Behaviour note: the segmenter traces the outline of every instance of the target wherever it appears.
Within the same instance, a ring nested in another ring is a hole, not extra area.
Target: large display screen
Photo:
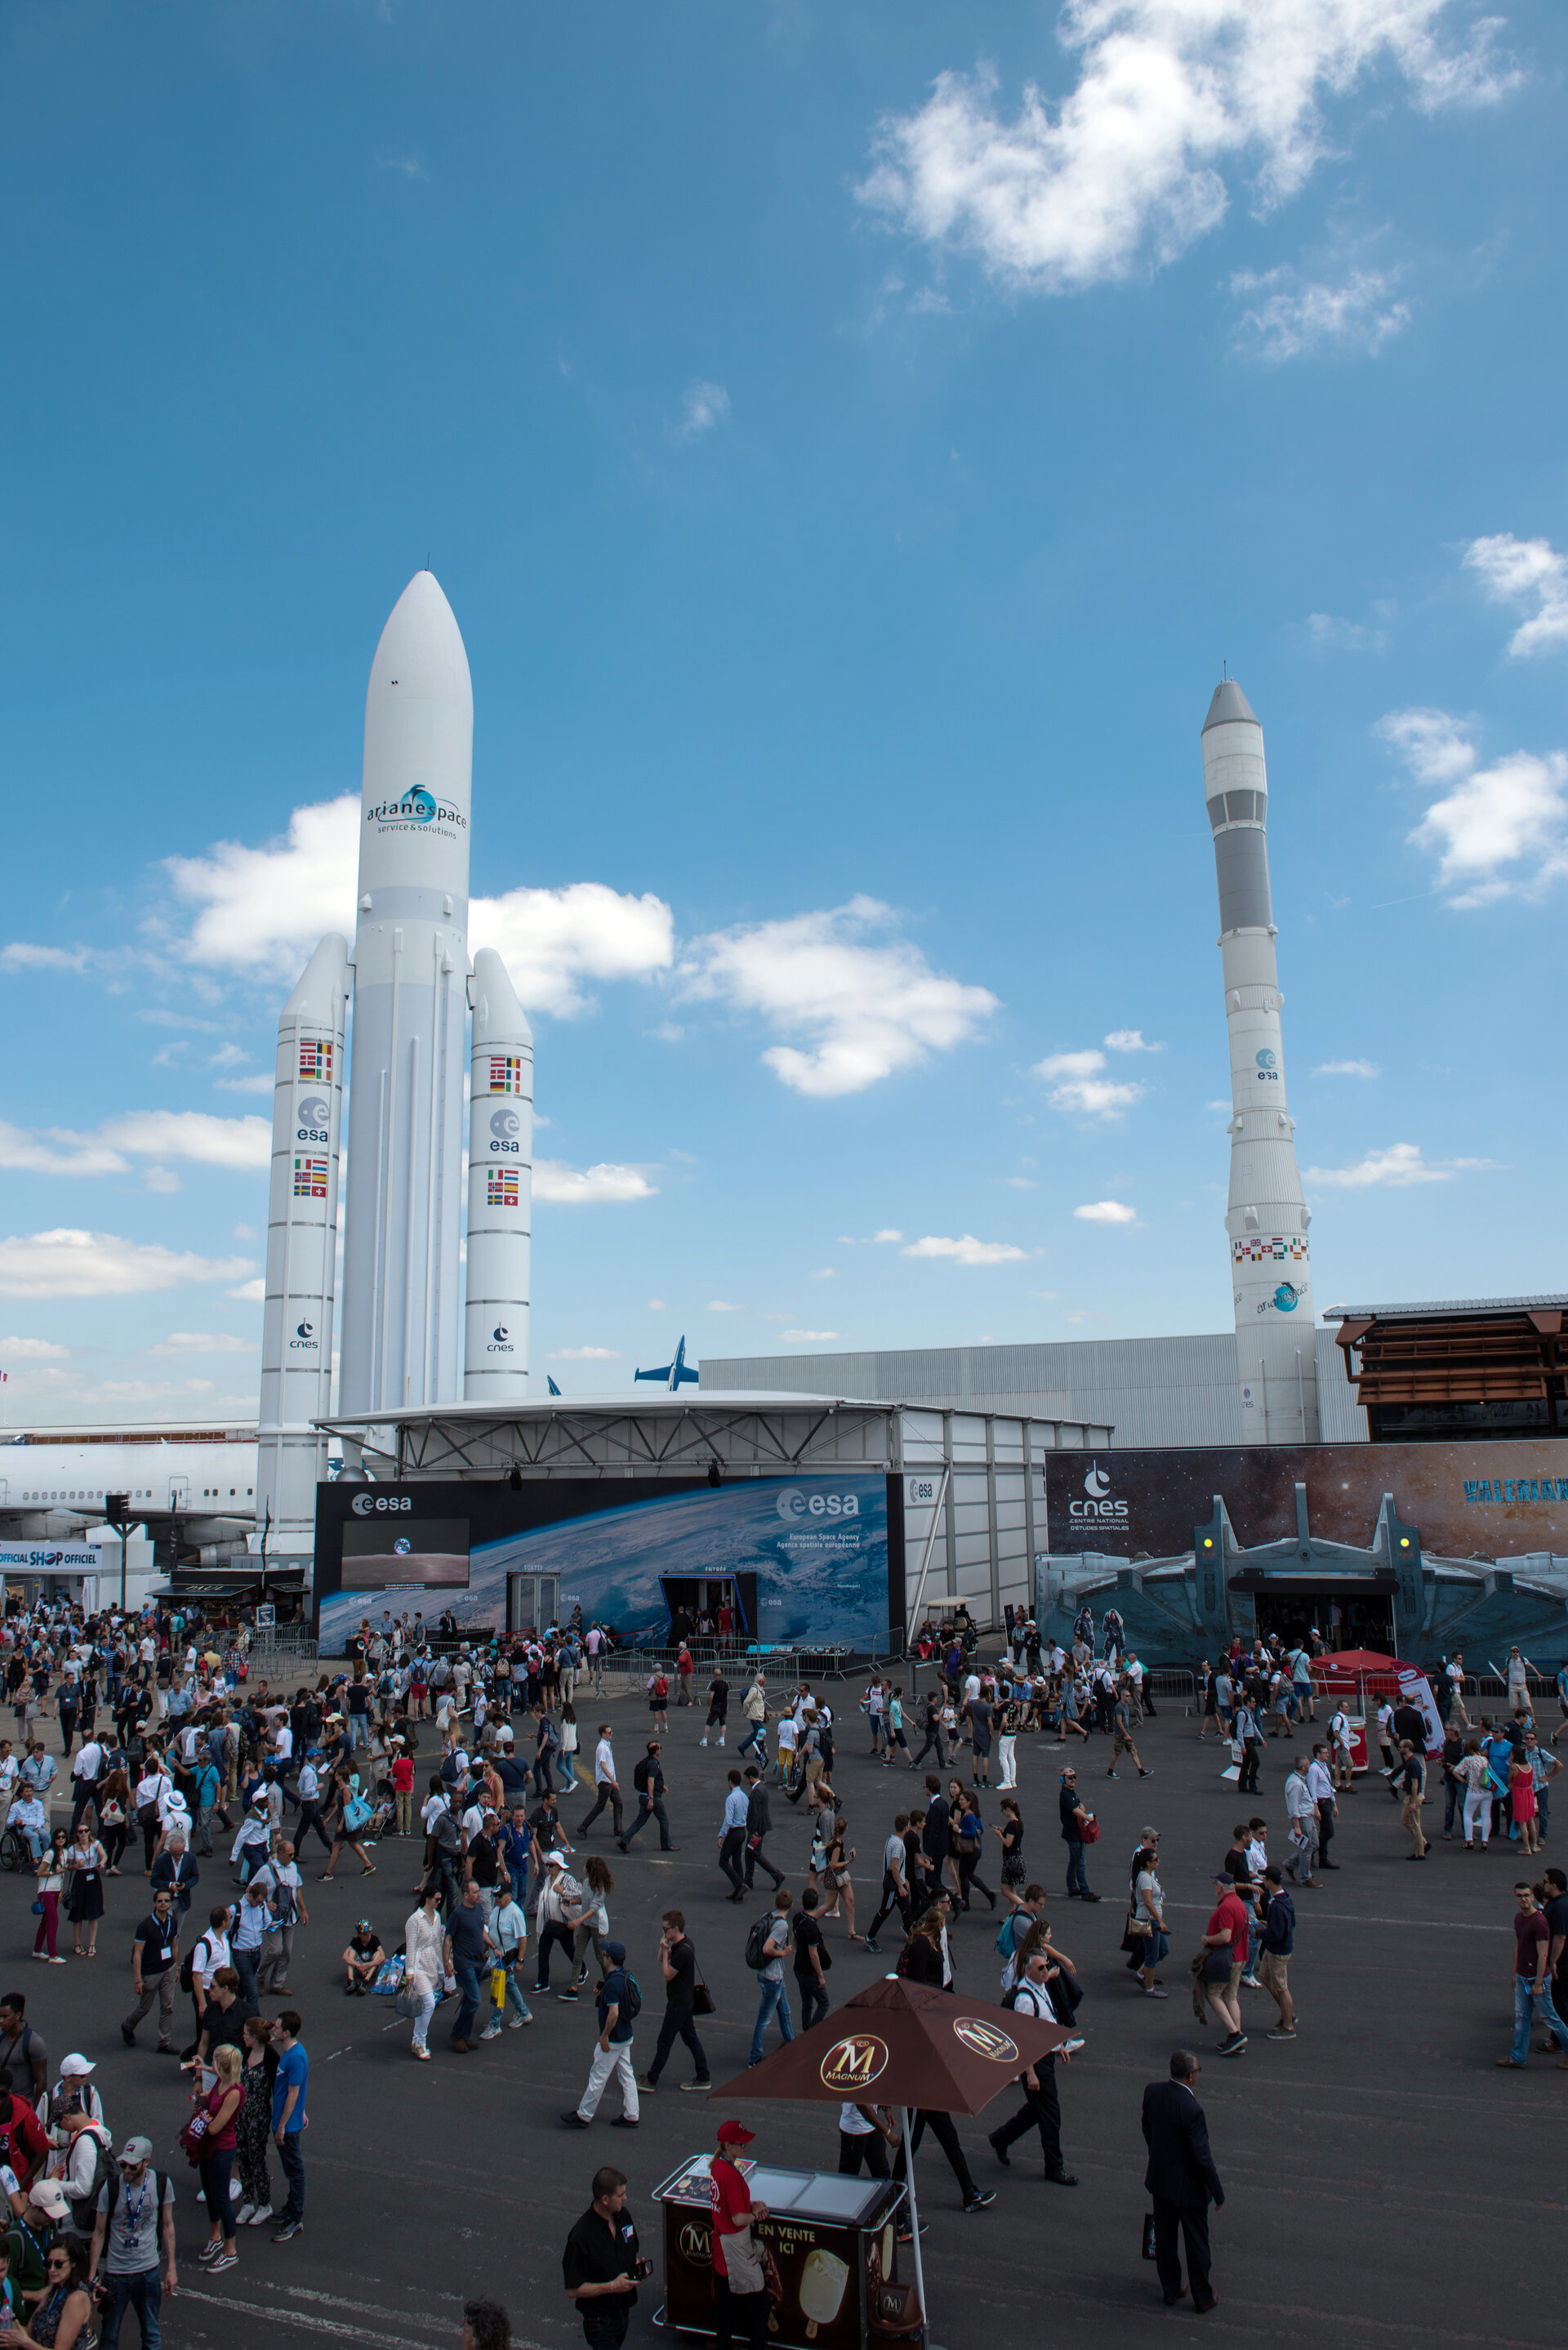
[[[385,1607],[434,1620],[450,1612],[461,1628],[507,1627],[514,1582],[525,1578],[530,1593],[552,1586],[556,1617],[613,1624],[624,1640],[664,1638],[670,1621],[660,1578],[683,1583],[755,1577],[758,1639],[766,1647],[823,1645],[887,1654],[892,1621],[902,1622],[902,1559],[893,1609],[889,1606],[889,1481],[882,1471],[856,1471],[790,1477],[738,1478],[714,1489],[704,1479],[536,1479],[514,1491],[505,1482],[318,1487],[315,1587],[322,1651],[337,1655],[364,1617],[378,1623]],[[461,1575],[415,1580],[413,1561],[431,1557],[462,1565]],[[462,1543],[437,1543],[437,1532],[462,1534]],[[520,1620],[534,1621],[530,1596]]]
[[[1296,1533],[1295,1485],[1304,1484],[1311,1533],[1321,1538],[1362,1547],[1371,1544],[1383,1494],[1392,1493],[1398,1516],[1417,1529],[1426,1553],[1490,1562],[1533,1552],[1568,1552],[1568,1439],[1429,1443],[1065,1452],[1047,1455],[1045,1472],[1049,1549],[1055,1555],[1094,1551],[1127,1558],[1168,1556],[1192,1549],[1195,1528],[1211,1518],[1216,1494],[1223,1499],[1238,1541],[1245,1548],[1278,1540]]]
[[[470,1578],[470,1526],[468,1519],[399,1519],[350,1520],[342,1529],[342,1555],[356,1587],[368,1590],[424,1586],[445,1591],[468,1588]]]

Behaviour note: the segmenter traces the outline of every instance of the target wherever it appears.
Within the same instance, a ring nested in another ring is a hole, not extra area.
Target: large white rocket
[[[482,948],[470,966],[468,935],[472,700],[467,657],[452,611],[428,569],[410,580],[386,623],[372,663],[366,704],[356,934],[352,951],[335,935],[318,946],[279,1024],[256,1498],[270,1557],[309,1558],[314,1547],[316,1483],[326,1475],[326,1440],[313,1424],[328,1411],[333,1333],[337,1177],[345,1081],[348,1111],[338,1409],[342,1416],[469,1399],[515,1400],[527,1396],[533,1039],[499,955]],[[344,1070],[345,1007],[352,1002],[350,1066]]]
[[[1244,1441],[1288,1444],[1318,1440],[1314,1313],[1308,1235],[1311,1218],[1303,1199],[1287,1097],[1266,836],[1268,793],[1262,730],[1238,683],[1228,679],[1215,689],[1201,733],[1205,799],[1215,847],[1233,1108],[1227,1229],[1233,1289]]]

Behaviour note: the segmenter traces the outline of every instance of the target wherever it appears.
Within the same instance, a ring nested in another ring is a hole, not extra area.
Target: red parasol
[[[713,2092],[715,2096],[840,2103],[846,2101],[901,2106],[916,2279],[922,2321],[927,2314],[910,2126],[911,2109],[975,2116],[1025,2069],[1044,2060],[1071,2038],[1067,2030],[1033,2016],[892,1976],[877,1981],[849,1999],[840,2010]]]

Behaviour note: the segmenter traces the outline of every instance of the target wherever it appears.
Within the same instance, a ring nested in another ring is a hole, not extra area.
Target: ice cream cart
[[[907,2189],[888,2180],[792,2169],[745,2160],[739,2163],[753,2199],[768,2207],[768,2217],[753,2229],[769,2294],[768,2338],[782,2350],[862,2350],[867,2343],[915,2342],[923,2326],[915,2294],[898,2276],[898,2225]],[[664,2212],[665,2299],[653,2322],[685,2334],[711,2337],[715,2331],[708,2155],[684,2165],[653,2190]]]

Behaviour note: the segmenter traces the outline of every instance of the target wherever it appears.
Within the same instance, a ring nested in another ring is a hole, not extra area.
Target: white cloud
[[[53,1363],[68,1359],[69,1348],[40,1338],[11,1336],[0,1339],[0,1366],[20,1361],[45,1362]]]
[[[424,181],[429,175],[424,161],[416,151],[399,155],[384,155],[378,159],[379,168],[395,172],[410,180]]]
[[[1509,652],[1516,658],[1568,645],[1568,560],[1543,539],[1521,540],[1508,533],[1477,538],[1466,548],[1465,564],[1478,573],[1493,601],[1533,605],[1533,612],[1518,627],[1509,644]]]
[[[1001,1179],[1005,1186],[1025,1191],[1030,1191],[1039,1187],[1034,1178],[1014,1175]]]
[[[217,1089],[231,1091],[241,1094],[257,1096],[273,1094],[275,1089],[275,1076],[272,1073],[258,1073],[237,1078],[217,1078],[213,1082]]]
[[[926,1236],[902,1248],[900,1253],[909,1259],[946,1259],[966,1266],[990,1266],[1010,1262],[1025,1261],[1028,1252],[1010,1243],[982,1242],[966,1233],[959,1238]]]
[[[624,1359],[623,1351],[592,1345],[557,1349],[547,1356],[546,1359],[563,1361],[618,1361]]]
[[[1137,1210],[1114,1199],[1077,1206],[1073,1211],[1075,1218],[1087,1222],[1111,1225],[1129,1225],[1137,1222]]]
[[[527,1009],[566,1017],[591,1009],[592,1000],[582,983],[646,978],[670,966],[674,953],[673,918],[670,907],[654,894],[622,894],[599,882],[576,882],[554,889],[517,889],[494,899],[478,898],[471,905],[470,935],[472,947],[489,946],[501,954],[522,1003]]]
[[[563,1204],[586,1204],[628,1201],[655,1196],[657,1187],[651,1185],[639,1169],[628,1165],[601,1162],[582,1170],[553,1159],[535,1161],[532,1180],[535,1199]]]
[[[0,967],[13,970],[34,969],[81,972],[94,960],[93,951],[85,946],[65,949],[23,941],[12,941],[0,950]]]
[[[898,1244],[905,1238],[902,1231],[893,1228],[881,1228],[872,1235],[860,1239],[846,1235],[839,1235],[839,1245],[846,1246]]]
[[[240,1354],[255,1352],[260,1341],[234,1334],[172,1331],[151,1349],[157,1355]]]
[[[166,865],[176,896],[197,911],[181,951],[193,963],[284,980],[295,980],[321,936],[331,931],[353,937],[360,820],[360,797],[358,793],[294,809],[285,838],[256,849],[233,841],[216,843],[206,857],[169,858]]]
[[[144,1294],[192,1282],[233,1281],[251,1271],[244,1258],[215,1259],[78,1229],[58,1228],[26,1236],[9,1236],[0,1241],[0,1295],[20,1297],[83,1297]]]
[[[320,937],[333,930],[351,938],[355,928],[360,801],[356,794],[293,810],[286,837],[259,848],[222,841],[206,857],[167,860],[176,894],[196,915],[180,951],[192,963],[276,980],[296,979]],[[673,960],[673,921],[669,907],[652,894],[625,896],[598,882],[577,882],[555,889],[521,889],[470,901],[470,940],[501,952],[522,1001],[529,1009],[567,1016],[588,1007],[584,981],[646,978]]]
[[[233,1067],[249,1060],[252,1056],[248,1052],[231,1041],[225,1044],[209,1056],[209,1065],[215,1067]]]
[[[1146,1088],[1141,1082],[1111,1080],[1097,1075],[1106,1067],[1105,1054],[1095,1048],[1050,1055],[1034,1066],[1032,1073],[1048,1085],[1050,1105],[1064,1113],[1111,1121],[1118,1118],[1145,1094]]]
[[[256,1277],[225,1292],[230,1298],[243,1302],[259,1304],[265,1302],[265,1278]]]
[[[898,1070],[923,1063],[930,1050],[949,1050],[970,1038],[998,1004],[990,992],[933,971],[917,947],[894,935],[898,918],[890,907],[859,894],[840,907],[711,934],[696,941],[679,972],[688,996],[724,1000],[739,1010],[759,1013],[777,1032],[813,1039],[809,1051],[780,1044],[761,1055],[785,1085],[810,1097],[829,1097],[857,1092]]]
[[[1375,730],[1381,738],[1393,744],[1417,780],[1429,785],[1453,780],[1470,772],[1478,757],[1466,723],[1441,710],[1428,707],[1414,707],[1385,715]]]
[[[117,1151],[62,1130],[51,1130],[53,1140],[47,1140],[0,1121],[0,1168],[41,1174],[97,1176],[128,1171],[129,1162]]]
[[[705,1310],[716,1314],[726,1314],[738,1313],[745,1310],[741,1305],[719,1299],[711,1299],[707,1304]]]
[[[1264,213],[1298,192],[1333,142],[1322,105],[1386,61],[1399,73],[1418,109],[1497,99],[1515,78],[1493,66],[1489,51],[1496,20],[1480,19],[1463,47],[1444,47],[1438,35],[1448,0],[1066,0],[1057,36],[1076,65],[1077,84],[1059,101],[1027,84],[1016,120],[1001,119],[993,69],[940,74],[924,108],[878,125],[874,169],[858,192],[862,201],[921,241],[973,251],[992,276],[1019,288],[1063,294],[1170,261],[1219,224],[1231,201],[1224,173],[1251,169],[1253,209]]]
[[[1230,282],[1232,293],[1249,302],[1234,331],[1233,347],[1265,362],[1278,363],[1331,347],[1373,355],[1411,321],[1407,304],[1391,299],[1395,280],[1383,271],[1355,270],[1339,286],[1302,279],[1295,270],[1282,266],[1262,274],[1236,272]]]
[[[1308,640],[1314,651],[1380,652],[1387,649],[1388,638],[1386,630],[1374,629],[1366,624],[1324,613],[1314,612],[1308,615],[1305,626]]]
[[[692,442],[703,437],[729,418],[731,405],[730,397],[724,385],[697,378],[689,384],[682,396],[679,421],[673,436],[682,442]]]
[[[842,1334],[832,1330],[811,1330],[790,1328],[781,1332],[782,1342],[813,1344],[830,1343],[838,1340]]]
[[[1110,1050],[1122,1054],[1158,1054],[1167,1049],[1162,1042],[1150,1043],[1146,1041],[1141,1031],[1136,1028],[1123,1028],[1108,1033],[1103,1042]]]
[[[1380,1074],[1380,1066],[1367,1059],[1341,1059],[1328,1061],[1317,1066],[1312,1073],[1316,1076],[1348,1076],[1366,1079],[1376,1079]]]
[[[128,1154],[181,1159],[232,1168],[265,1167],[270,1159],[270,1125],[260,1118],[224,1118],[200,1112],[130,1112],[107,1121],[95,1137],[52,1128],[40,1136],[0,1123],[0,1167],[47,1174],[91,1177],[129,1171]],[[151,1189],[178,1189],[178,1180],[157,1168],[146,1177]]]
[[[145,1111],[130,1113],[106,1122],[99,1134],[110,1147],[139,1154],[155,1154],[234,1169],[266,1168],[271,1160],[271,1123],[254,1114],[232,1119],[201,1112]]]
[[[1431,804],[1409,837],[1414,845],[1438,857],[1439,886],[1459,890],[1449,901],[1457,910],[1470,910],[1511,895],[1535,897],[1568,871],[1568,754],[1513,752],[1483,769],[1465,724],[1438,709],[1412,709],[1386,716],[1376,731],[1396,747],[1417,779],[1424,784],[1449,783],[1453,787]]]
[[[147,1190],[161,1195],[171,1195],[179,1192],[182,1188],[180,1178],[173,1171],[160,1165],[149,1165],[144,1170],[143,1179]]]
[[[668,1310],[665,1300],[653,1298],[648,1301],[647,1310],[662,1314]]]
[[[830,1266],[826,1266],[808,1273],[808,1278],[816,1281],[827,1280],[836,1277],[836,1269]]]
[[[1353,1190],[1374,1188],[1402,1188],[1449,1181],[1456,1173],[1465,1171],[1495,1171],[1499,1163],[1480,1159],[1463,1158],[1439,1162],[1426,1162],[1418,1144],[1398,1143],[1380,1150],[1369,1151],[1361,1161],[1343,1169],[1308,1168],[1303,1180],[1320,1187]]]

